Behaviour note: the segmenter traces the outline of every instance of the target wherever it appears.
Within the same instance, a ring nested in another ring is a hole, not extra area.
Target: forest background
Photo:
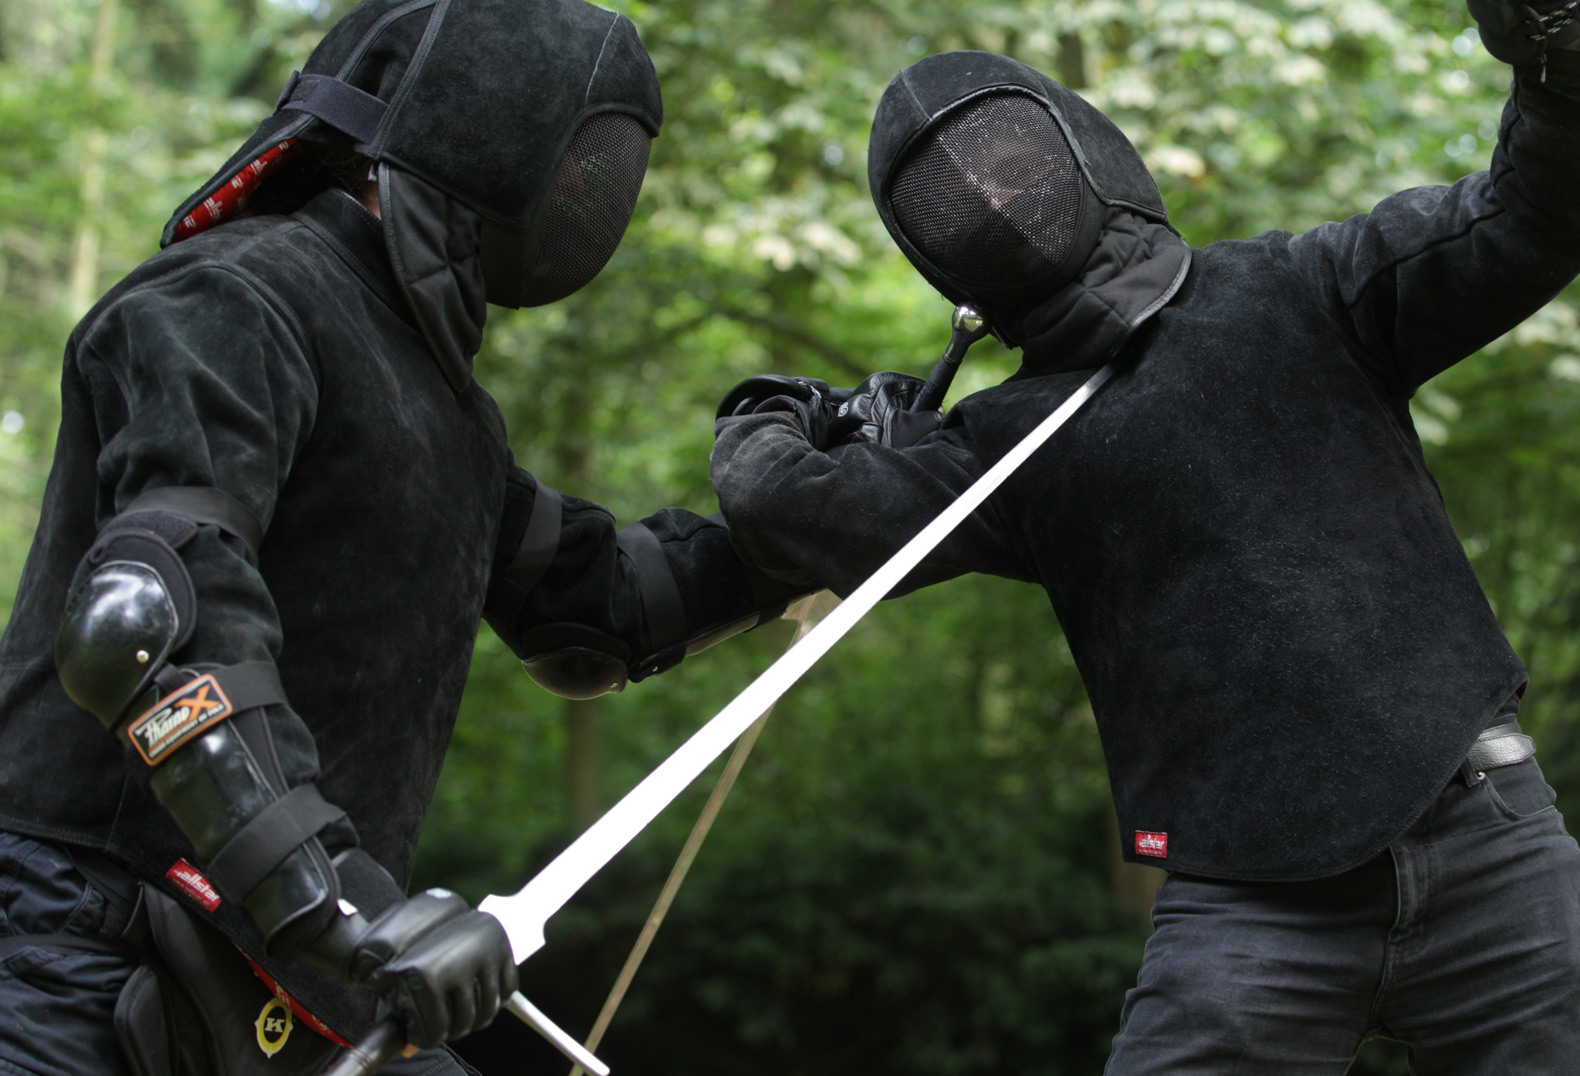
[[[926,54],[969,47],[1009,53],[1073,85],[1122,125],[1154,170],[1180,230],[1195,245],[1348,216],[1398,188],[1451,181],[1488,163],[1509,71],[1483,52],[1460,0],[622,0],[653,53],[668,116],[627,241],[595,284],[548,310],[493,312],[477,371],[504,408],[517,458],[551,485],[606,503],[627,523],[664,504],[716,511],[706,474],[714,404],[734,382],[758,372],[802,373],[849,385],[876,368],[926,373],[946,338],[950,308],[904,263],[881,228],[866,188],[865,151],[872,110],[893,73]],[[1121,865],[1092,713],[1042,593],[1000,580],[969,577],[879,608],[780,705],[601,1050],[618,1072],[656,1076],[1098,1074],[1140,958],[1157,870]],[[8,610],[36,520],[58,420],[58,359],[70,327],[100,292],[155,249],[163,221],[271,109],[284,80],[347,4],[342,0],[7,0],[0,8],[0,610]],[[1580,292],[1573,288],[1526,324],[1423,388],[1413,416],[1467,552],[1533,678],[1524,714],[1564,808],[1580,809],[1580,525]],[[418,885],[444,883],[472,898],[517,886],[768,663],[788,642],[788,623],[738,638],[622,695],[571,704],[538,690],[486,629],[421,849]],[[577,1035],[588,1029],[707,791],[702,781],[550,924],[549,947],[525,967],[529,994]],[[504,1020],[465,1047],[486,1073],[555,1072],[566,1067],[526,1031]],[[1007,376],[1016,358],[989,342],[973,351],[950,399]],[[1355,1072],[1402,1073],[1398,1049],[1370,1045]]]

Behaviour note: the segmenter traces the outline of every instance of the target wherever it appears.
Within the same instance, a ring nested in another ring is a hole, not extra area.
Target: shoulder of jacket
[[[127,331],[122,322],[152,316],[153,309],[163,305],[201,304],[206,319],[236,319],[239,324],[249,310],[283,322],[305,352],[307,337],[299,316],[278,285],[290,275],[298,258],[290,252],[303,246],[292,239],[312,232],[289,218],[274,219],[240,222],[157,252],[110,289],[77,325],[68,344],[68,353],[91,349],[104,359],[106,347],[95,345],[95,338],[105,333],[118,334]]]

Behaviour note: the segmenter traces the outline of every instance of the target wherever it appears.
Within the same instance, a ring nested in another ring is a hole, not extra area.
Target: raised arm
[[[1518,65],[1490,168],[1447,186],[1414,188],[1387,198],[1369,213],[1320,227],[1290,243],[1297,270],[1313,284],[1322,303],[1354,343],[1358,356],[1387,384],[1404,394],[1515,326],[1554,297],[1580,273],[1580,54],[1567,47],[1547,50],[1544,62]]]

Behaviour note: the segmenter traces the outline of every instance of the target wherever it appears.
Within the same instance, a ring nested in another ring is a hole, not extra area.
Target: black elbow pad
[[[628,681],[629,649],[617,639],[581,625],[555,624],[535,629],[522,637],[519,643],[523,667],[534,682],[552,693],[568,699],[583,700],[623,691]]]
[[[688,540],[670,543],[680,556],[691,558],[684,576],[692,588],[688,601],[661,538],[645,523],[636,523],[617,532],[619,551],[631,567],[640,604],[644,650],[639,655],[618,639],[584,625],[564,623],[541,626],[523,634],[512,645],[532,679],[547,690],[567,698],[586,699],[623,690],[626,685],[663,672],[724,639],[780,617],[791,598],[816,588],[779,585],[742,564],[729,549],[727,531],[720,522],[681,514],[675,517],[692,529]]]
[[[147,489],[105,526],[77,568],[54,649],[58,675],[69,697],[112,729],[134,708],[141,709],[152,701],[154,680],[191,636],[197,615],[192,580],[178,552],[196,535],[200,524],[212,524],[242,542],[255,559],[264,529],[247,507],[215,487],[175,487]]]
[[[192,581],[177,551],[197,530],[193,521],[168,513],[145,512],[111,522],[81,562],[55,642],[54,653],[59,678],[68,696],[112,730],[132,707],[152,690],[154,678],[192,633],[196,606]]]

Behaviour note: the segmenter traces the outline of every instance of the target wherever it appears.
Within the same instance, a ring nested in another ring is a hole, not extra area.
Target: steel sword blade
[[[477,907],[501,920],[518,964],[543,947],[545,923],[601,869],[682,793],[701,773],[964,520],[1114,375],[1113,365],[1101,368],[815,627],[549,863],[515,895],[488,895]]]

